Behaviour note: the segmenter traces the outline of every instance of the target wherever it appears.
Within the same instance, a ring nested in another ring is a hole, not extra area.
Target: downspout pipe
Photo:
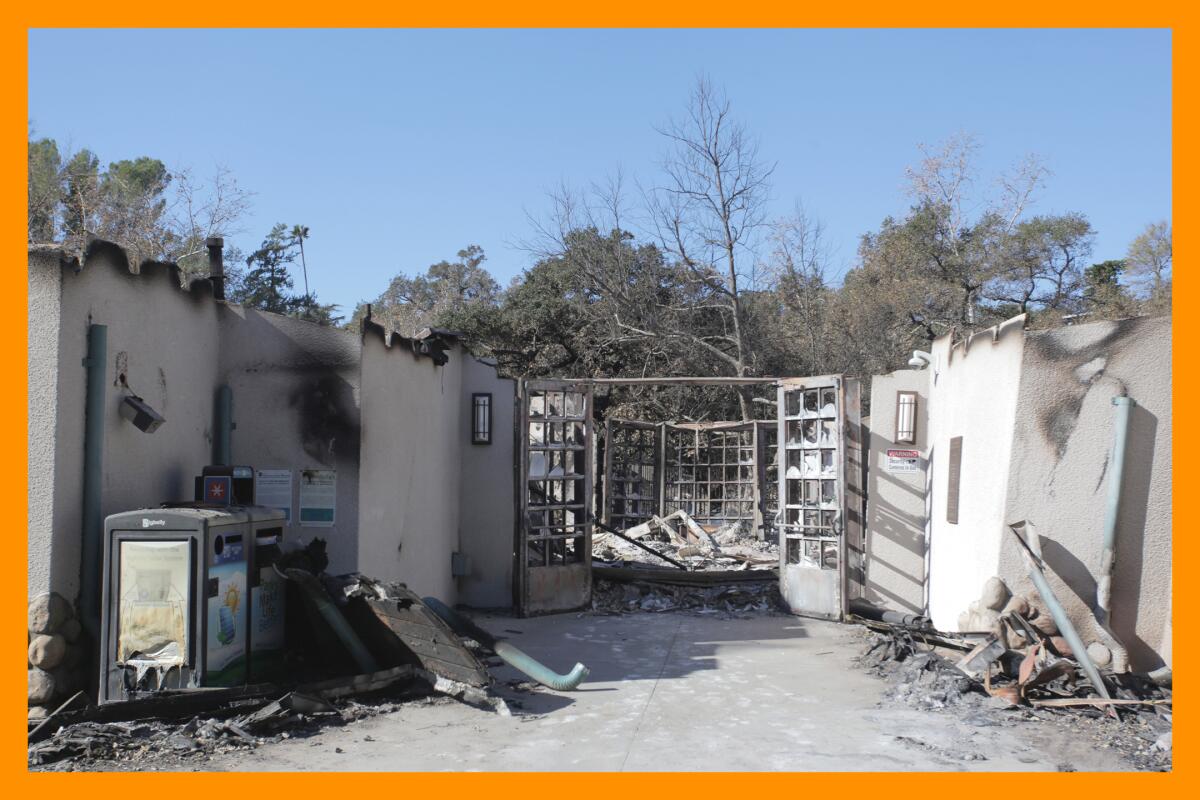
[[[217,390],[215,400],[215,430],[213,440],[213,464],[227,466],[232,464],[231,448],[232,414],[233,395],[232,390],[228,385],[220,385]]]
[[[458,634],[473,639],[491,650],[506,663],[539,683],[557,691],[568,691],[576,689],[589,674],[589,669],[581,663],[576,663],[570,672],[564,675],[556,673],[507,641],[495,637],[433,597],[423,597],[422,602]]]
[[[104,429],[105,415],[105,376],[107,360],[107,325],[90,324],[87,335],[87,354],[82,364],[86,369],[84,443],[84,466],[82,496],[82,530],[80,586],[80,608],[82,625],[93,645],[98,644],[101,616],[101,565],[103,561],[103,540],[104,522],[101,513]]]
[[[1135,402],[1128,396],[1112,397],[1112,403],[1116,410],[1114,422],[1114,441],[1108,475],[1108,490],[1103,537],[1102,561],[1097,586],[1097,617],[1101,624],[1107,627],[1110,623],[1111,611],[1111,585],[1115,564],[1117,527],[1122,489],[1129,421]]]
[[[1046,605],[1053,620],[1070,648],[1075,659],[1100,697],[1106,700],[1111,699],[1101,675],[1088,654],[1084,643],[1043,573],[1043,564],[1040,553],[1040,540],[1032,523],[1023,521],[1009,525],[1009,529],[1020,545],[1023,559],[1028,570],[1030,578]],[[1022,528],[1028,532],[1029,542],[1024,539],[1018,531]],[[1110,715],[1115,714],[1110,705],[1109,709]]]

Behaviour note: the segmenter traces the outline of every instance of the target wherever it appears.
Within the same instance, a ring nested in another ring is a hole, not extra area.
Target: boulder
[[[86,651],[82,643],[73,645],[68,644],[66,650],[61,666],[68,667],[73,667],[79,664],[84,658]]]
[[[60,635],[39,634],[33,637],[28,649],[28,661],[34,666],[50,672],[63,663],[67,648],[66,640]]]
[[[58,691],[53,677],[50,673],[35,667],[28,670],[28,705],[43,705],[49,703],[55,696]]]
[[[1112,663],[1112,652],[1107,646],[1100,642],[1092,642],[1087,646],[1086,651],[1088,656],[1097,667],[1105,667]]]
[[[1002,610],[1002,614],[1015,613],[1028,620],[1030,612],[1030,607],[1028,602],[1022,595],[1013,595],[1006,604]]]
[[[1040,595],[1032,594],[1026,595],[1026,600],[1030,608],[1030,614],[1027,618],[1036,629],[1048,636],[1055,636],[1059,635],[1059,630]]]
[[[73,643],[77,642],[82,632],[82,628],[81,624],[77,618],[73,617],[63,624],[58,631],[59,635],[63,636],[68,643]]]
[[[999,611],[987,607],[978,609],[973,616],[972,621],[971,631],[993,631],[997,626],[1000,619],[1000,615]]]
[[[69,602],[59,594],[51,592],[39,595],[31,600],[28,607],[28,630],[36,634],[53,634],[66,622],[73,617],[73,611]]]
[[[999,612],[1004,608],[1012,595],[1007,586],[1001,578],[993,576],[986,581],[980,601],[985,608]]]
[[[61,697],[65,697],[78,691],[82,685],[82,675],[79,669],[73,668],[61,667],[51,673],[53,679],[55,684],[56,692]]]

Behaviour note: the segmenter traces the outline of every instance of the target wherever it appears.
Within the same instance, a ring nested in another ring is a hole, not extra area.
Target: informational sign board
[[[286,523],[290,524],[292,520],[292,473],[290,469],[281,469],[269,468],[256,470],[255,499],[257,505],[284,511]]]
[[[299,493],[299,522],[301,526],[320,527],[330,527],[335,523],[336,501],[336,470],[328,469],[301,470]]]
[[[921,456],[919,450],[895,449],[887,449],[884,470],[890,473],[920,473]]]

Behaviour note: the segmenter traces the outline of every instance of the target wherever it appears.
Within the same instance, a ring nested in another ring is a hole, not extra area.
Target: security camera
[[[932,361],[932,355],[927,351],[914,350],[912,357],[908,362],[908,365],[916,369],[922,369],[930,365]]]
[[[141,398],[135,395],[129,395],[124,397],[119,407],[120,416],[129,421],[140,430],[147,433],[152,433],[156,430],[165,422],[164,418]]]

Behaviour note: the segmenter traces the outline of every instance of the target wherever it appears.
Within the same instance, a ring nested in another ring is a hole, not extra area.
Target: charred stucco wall
[[[462,401],[459,419],[463,432],[460,526],[461,545],[468,558],[468,575],[459,580],[460,602],[474,607],[495,608],[511,606],[514,529],[515,520],[514,501],[515,460],[513,432],[516,391],[515,381],[497,377],[494,366],[464,354]],[[492,442],[487,445],[473,445],[469,434],[472,415],[472,395],[477,392],[492,393]]]
[[[929,444],[929,370],[903,370],[872,378],[871,413],[868,442],[868,489],[865,599],[879,606],[912,613],[924,613],[926,606],[925,590],[927,503],[927,471],[925,467]],[[895,443],[897,405],[897,394],[900,390],[917,392],[916,443]],[[922,454],[920,471],[912,473],[894,473],[887,470],[887,450],[893,448],[916,450]]]
[[[463,358],[461,348],[455,347],[444,365],[438,366],[432,359],[415,355],[407,340],[386,337],[378,326],[367,323],[362,342],[361,371],[362,425],[359,495],[359,541],[357,569],[382,580],[402,581],[421,595],[433,595],[452,605],[459,600],[455,581],[451,574],[451,554],[459,550],[460,484],[462,455],[468,422],[461,412]]]
[[[931,348],[929,416],[928,464],[930,485],[928,586],[930,615],[935,626],[948,631],[958,630],[958,617],[981,593],[986,580],[997,573],[1007,507],[1009,467],[1024,345],[1023,315],[955,344],[948,335],[935,340]],[[950,439],[962,436],[958,523],[947,521]]]
[[[111,244],[92,247],[82,269],[51,256],[30,258],[30,360],[29,406],[40,410],[30,420],[30,569],[30,593],[52,589],[72,599],[78,592],[83,464],[84,407],[86,387],[85,359],[89,323],[108,327],[101,510],[106,515],[167,500],[192,497],[192,475],[210,458],[213,393],[217,375],[217,306],[208,292],[189,293],[180,289],[178,274],[173,266],[146,263],[133,275],[122,251]],[[167,419],[154,434],[146,434],[119,417],[118,405],[129,391],[141,396]]]
[[[336,469],[336,508],[332,527],[301,526],[294,517],[284,534],[290,544],[304,544],[315,537],[326,539],[331,573],[348,572],[358,567],[358,514],[360,427],[359,390],[359,339],[352,333],[233,305],[221,307],[219,381],[232,388],[234,429],[231,438],[232,462],[260,468],[292,470],[292,513],[298,515],[300,472],[307,469]]]
[[[1171,320],[1168,316],[1093,323],[1026,335],[1005,513],[1008,521],[1027,519],[1037,524],[1052,585],[1087,641],[1101,555],[1115,412],[1111,398],[1126,394],[1136,401],[1130,420],[1117,538],[1118,545],[1111,600],[1113,629],[1129,650],[1132,668],[1150,670],[1170,661],[1172,478]],[[1015,541],[1003,538],[998,573],[1017,591],[1032,590]]]
[[[215,301],[205,282],[192,292],[180,289],[177,270],[167,265],[143,264],[138,275],[131,272],[124,253],[114,245],[98,244],[87,254],[82,270],[53,254],[30,255],[29,303],[30,594],[52,589],[74,599],[79,587],[81,521],[87,332],[90,322],[108,326],[102,514],[193,498],[193,477],[211,461],[216,389],[225,382],[233,388],[232,459],[256,467],[332,467],[338,469],[338,509],[334,528],[289,527],[292,541],[319,535],[330,540],[331,570],[356,567],[359,423],[357,388],[359,344],[355,335]],[[129,390],[141,396],[167,419],[152,435],[140,431],[119,416],[119,402]]]

